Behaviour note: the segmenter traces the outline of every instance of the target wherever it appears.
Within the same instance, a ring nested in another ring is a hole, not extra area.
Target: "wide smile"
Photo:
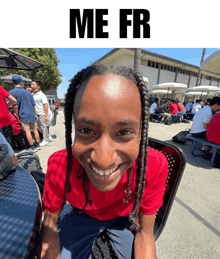
[[[96,180],[100,181],[98,182],[102,182],[111,181],[116,175],[116,174],[120,173],[120,170],[122,166],[125,163],[121,163],[123,164],[118,165],[112,169],[110,170],[102,171],[104,170],[99,170],[94,167],[90,164],[89,165],[92,170],[91,169],[92,173],[92,174]]]

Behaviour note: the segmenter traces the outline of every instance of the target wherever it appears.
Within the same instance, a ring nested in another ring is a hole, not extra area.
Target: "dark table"
[[[16,165],[16,171],[5,179],[0,181],[0,259],[8,259],[33,258],[36,252],[36,248],[39,236],[39,232],[41,219],[41,197],[38,188],[34,179],[27,171]]]

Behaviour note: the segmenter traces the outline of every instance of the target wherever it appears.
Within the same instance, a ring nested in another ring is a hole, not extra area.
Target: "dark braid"
[[[134,203],[129,216],[129,219],[132,223],[131,229],[139,230],[140,226],[139,223],[138,214],[139,208],[145,185],[146,169],[147,164],[148,144],[148,129],[149,109],[149,105],[147,91],[145,84],[141,75],[137,73],[130,68],[124,67],[116,67],[101,65],[94,65],[86,68],[81,71],[75,75],[70,84],[66,95],[65,104],[65,116],[66,138],[67,159],[66,176],[65,186],[64,193],[64,200],[62,205],[62,209],[65,204],[66,200],[66,188],[69,193],[71,190],[71,186],[69,180],[72,167],[73,152],[72,149],[72,117],[74,113],[74,109],[73,109],[75,97],[78,87],[84,82],[88,80],[92,77],[96,75],[104,75],[109,73],[121,76],[131,80],[137,85],[140,94],[141,100],[142,109],[141,120],[141,138],[138,158],[137,159],[136,182],[134,197]],[[84,190],[86,201],[83,210],[86,208],[87,203],[92,204],[92,202],[89,198],[89,179],[84,169],[83,170],[83,180],[82,185]],[[127,196],[124,200],[124,202],[128,202],[127,199],[130,199],[130,185],[131,177],[133,166],[129,169],[127,187]],[[87,182],[87,188],[85,187]]]
[[[134,203],[129,218],[133,224],[132,225],[131,229],[133,229],[138,230],[140,226],[139,225],[139,221],[138,212],[145,185],[146,171],[147,162],[148,146],[148,132],[149,110],[149,105],[148,99],[147,90],[142,78],[139,74],[135,73],[134,77],[135,76],[139,90],[141,98],[142,110],[142,114],[141,137],[139,153],[137,161],[136,180],[136,184],[134,198]]]

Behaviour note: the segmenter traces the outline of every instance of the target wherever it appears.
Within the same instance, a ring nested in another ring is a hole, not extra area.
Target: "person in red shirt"
[[[72,80],[66,95],[65,110],[66,148],[51,155],[48,162],[43,199],[45,206],[45,213],[38,250],[38,258],[45,258],[49,255],[53,258],[76,258],[85,259],[91,256],[93,244],[101,231],[105,230],[115,252],[119,259],[126,258],[132,258],[133,253],[136,258],[142,258],[146,255],[150,258],[156,258],[156,251],[153,231],[156,211],[162,206],[166,179],[168,174],[168,163],[166,157],[161,153],[148,147],[148,103],[147,90],[142,77],[130,68],[117,68],[101,65],[93,65],[79,72]],[[57,224],[58,218],[66,200],[72,205],[71,211]],[[73,147],[71,134],[72,130],[72,119],[74,119],[75,137]],[[132,250],[134,241],[134,251]]]
[[[57,102],[55,105],[56,110],[57,109],[59,109],[59,104]]]
[[[220,113],[218,113],[213,116],[212,117],[208,125],[208,127],[206,133],[207,140],[209,141],[220,145]]]
[[[169,108],[171,111],[171,115],[177,115],[178,113],[178,107],[173,98],[172,100],[171,98]],[[173,122],[176,122],[176,117],[173,117]]]
[[[12,124],[9,114],[8,108],[17,102],[17,100],[11,95],[0,85],[0,102],[1,106],[0,111],[0,132],[5,136],[3,137],[7,137],[8,132],[11,131],[12,133],[12,128],[11,124]],[[9,99],[9,101],[7,104],[6,99]],[[8,128],[11,127],[11,129]]]

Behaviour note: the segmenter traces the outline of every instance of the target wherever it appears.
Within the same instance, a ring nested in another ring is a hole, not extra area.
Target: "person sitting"
[[[192,109],[192,114],[196,114],[202,107],[200,103],[200,100],[199,99],[195,101],[197,102],[193,104]]]
[[[171,111],[171,115],[175,115],[179,114],[178,113],[178,107],[173,98],[172,100],[171,98],[169,108]],[[174,116],[173,118],[173,122],[176,122],[176,117]]]
[[[168,117],[171,117],[170,111],[169,109],[170,99],[167,99],[167,102],[159,106],[159,108],[155,109],[155,113],[156,112],[162,115],[162,120],[164,120]]]
[[[211,98],[208,98],[206,101],[205,106],[209,105],[209,104],[211,100]]]
[[[190,131],[191,135],[195,137],[207,139],[206,134],[207,129],[210,121],[212,117],[212,112],[214,112],[220,109],[220,97],[214,97],[207,106],[199,110],[195,115],[193,119],[193,123]],[[208,154],[204,154],[203,157],[204,159],[209,160],[210,160],[214,151],[214,148],[212,148],[212,149]],[[206,150],[204,146],[203,148],[205,150]]]
[[[182,115],[181,119],[182,117],[181,121],[183,118],[183,114],[184,116],[186,112],[184,105],[180,102],[178,98],[176,98],[175,101],[176,105],[177,103],[178,109],[178,114],[181,115]]]
[[[187,113],[190,112],[191,112],[193,104],[192,105],[192,100],[189,100],[187,104],[185,105],[185,109]]]
[[[159,103],[159,99],[157,98],[156,97],[154,102],[150,107],[150,112],[151,116],[150,117],[151,121],[154,121],[154,116],[152,114],[156,113],[155,112],[156,107],[157,108]]]

